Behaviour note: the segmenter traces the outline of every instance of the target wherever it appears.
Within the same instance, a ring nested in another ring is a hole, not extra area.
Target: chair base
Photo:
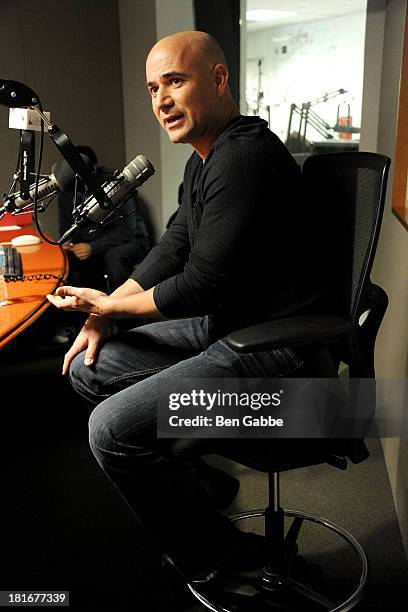
[[[189,590],[200,603],[213,612],[228,612],[253,611],[259,612],[275,610],[288,611],[325,610],[331,612],[346,612],[355,607],[362,597],[368,576],[368,562],[367,557],[362,547],[352,534],[336,524],[324,518],[312,514],[295,511],[284,510],[284,517],[292,517],[296,520],[302,522],[306,520],[320,525],[334,532],[345,540],[353,550],[357,556],[361,570],[357,586],[353,592],[341,603],[334,603],[305,584],[291,577],[288,572],[277,574],[272,574],[266,565],[261,571],[242,574],[235,576],[220,576],[215,580],[200,584],[195,582],[187,584]],[[230,517],[233,522],[251,518],[265,516],[265,510],[255,510],[240,513]],[[217,601],[212,601],[212,588]]]

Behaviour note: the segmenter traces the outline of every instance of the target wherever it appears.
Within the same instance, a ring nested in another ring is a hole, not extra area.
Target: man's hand
[[[74,244],[70,243],[67,245],[63,245],[64,249],[73,253],[80,260],[84,260],[89,259],[92,254],[92,246],[88,243],[78,243]]]
[[[47,299],[55,306],[59,309],[69,311],[80,311],[103,315],[108,314],[106,307],[106,300],[110,299],[104,292],[89,288],[82,288],[67,286],[62,286],[57,289],[54,295],[48,294]]]
[[[105,334],[108,327],[109,321],[102,317],[94,315],[90,315],[74,342],[72,346],[66,354],[63,363],[62,374],[66,375],[68,372],[70,364],[73,359],[77,354],[86,349],[84,364],[88,366],[92,365],[96,359],[100,344]]]

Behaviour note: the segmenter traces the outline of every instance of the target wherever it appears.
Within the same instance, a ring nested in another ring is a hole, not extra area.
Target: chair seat
[[[238,440],[232,440],[224,441],[222,451],[216,453],[223,457],[264,473],[275,472],[281,472],[313,465],[327,463],[343,469],[348,457],[354,463],[359,463],[368,457],[369,453],[363,440],[359,439],[292,439],[260,439],[245,440],[245,444]]]

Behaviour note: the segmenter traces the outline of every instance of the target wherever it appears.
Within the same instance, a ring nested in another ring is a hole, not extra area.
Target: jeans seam
[[[167,368],[163,367],[160,367],[162,368],[154,368],[143,370],[139,370],[136,372],[129,373],[124,375],[113,378],[108,382],[106,383],[106,387],[107,387],[112,384],[131,378],[135,376],[143,376],[151,374],[155,374],[160,372]]]

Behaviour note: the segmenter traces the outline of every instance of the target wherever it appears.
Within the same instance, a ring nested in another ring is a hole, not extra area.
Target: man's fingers
[[[55,295],[63,297],[66,296],[78,295],[78,289],[81,289],[76,287],[65,285],[62,286],[57,288]]]
[[[58,308],[65,309],[78,306],[78,298],[81,299],[81,292],[82,294],[84,289],[70,286],[63,286],[58,288],[54,294],[48,294],[46,297],[52,304]]]
[[[62,371],[62,375],[66,375],[68,372],[70,364],[71,363],[73,359],[79,351],[75,348],[75,344],[74,344],[65,355],[63,363]]]
[[[94,360],[92,354],[86,353],[86,355],[84,359],[84,365],[89,366],[93,364]]]
[[[63,298],[62,297],[50,294],[47,294],[46,297],[50,303],[57,307],[60,305],[63,300]]]
[[[63,363],[62,374],[64,375],[68,373],[70,365],[75,356],[84,348],[83,346],[79,347],[76,347],[74,342],[74,344],[65,355]],[[84,365],[89,366],[93,364],[96,358],[99,343],[91,342],[88,346],[85,354],[84,361]]]
[[[63,375],[67,374],[71,363],[75,356],[85,349],[84,361],[84,365],[89,366],[93,364],[96,360],[99,349],[104,333],[104,328],[106,324],[102,318],[98,317],[97,319],[93,319],[89,318],[83,327],[80,333],[75,340],[72,346],[65,355],[62,371]],[[94,326],[96,327],[93,330],[88,328]]]
[[[72,307],[77,305],[77,300],[76,296],[66,296],[66,297],[51,295],[53,294],[48,294],[46,297],[54,306],[60,309],[68,309]]]
[[[84,361],[84,365],[89,366],[93,364],[96,358],[99,345],[100,341],[100,337],[98,335],[98,341],[92,340],[90,339],[87,350],[86,351]]]
[[[75,340],[73,344],[70,348],[65,355],[63,363],[62,374],[64,375],[68,373],[69,367],[71,363],[75,356],[86,348],[87,344],[86,337],[85,339],[81,333]]]

